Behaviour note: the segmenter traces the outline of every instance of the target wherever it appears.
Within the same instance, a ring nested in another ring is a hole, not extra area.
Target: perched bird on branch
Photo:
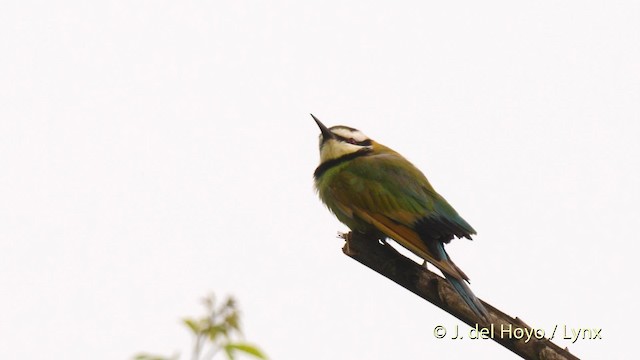
[[[320,164],[314,172],[315,186],[321,199],[337,218],[352,230],[371,238],[383,240],[390,238],[439,269],[473,311],[480,317],[487,319],[487,311],[467,285],[469,279],[463,271],[453,263],[443,246],[455,237],[471,239],[475,231],[431,185],[423,173],[397,152],[369,138],[357,129],[339,125],[328,128],[311,114],[321,131],[320,140]]]

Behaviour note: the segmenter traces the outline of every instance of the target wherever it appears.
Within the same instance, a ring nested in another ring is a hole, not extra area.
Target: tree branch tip
[[[489,327],[505,325],[515,325],[519,327],[531,329],[521,318],[510,316],[484,301],[480,300],[483,305],[488,309],[489,315],[487,319],[479,319],[459,296],[445,278],[433,272],[426,267],[405,256],[392,246],[373,237],[369,238],[364,234],[349,232],[338,236],[344,239],[343,253],[424,299],[428,301],[472,327],[477,326]],[[491,339],[523,358],[527,359],[550,360],[554,359],[577,360],[578,358],[571,354],[567,348],[563,349],[552,342],[547,338],[525,342],[520,339],[515,340],[510,338],[496,337]]]

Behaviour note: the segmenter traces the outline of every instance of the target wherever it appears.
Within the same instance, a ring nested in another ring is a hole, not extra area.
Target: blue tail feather
[[[467,305],[480,317],[487,320],[489,319],[488,312],[479,300],[474,294],[466,283],[462,280],[457,279],[450,275],[446,274],[445,275],[446,278],[462,298]]]
[[[480,317],[486,320],[489,320],[488,312],[471,290],[465,281],[443,272],[445,277],[458,293],[469,307]],[[438,242],[436,247],[435,245],[436,255],[441,259],[445,259],[451,263],[460,273],[462,277],[466,277],[456,265],[452,263],[444,248],[444,244]]]

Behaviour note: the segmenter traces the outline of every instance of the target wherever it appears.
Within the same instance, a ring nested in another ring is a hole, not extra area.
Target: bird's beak
[[[335,137],[333,133],[319,120],[312,114],[310,114],[319,127],[321,131],[322,137],[323,137],[322,142],[324,142],[330,139],[335,139]]]

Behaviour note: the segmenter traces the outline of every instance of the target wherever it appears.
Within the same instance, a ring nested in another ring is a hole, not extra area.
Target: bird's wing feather
[[[379,212],[400,223],[417,228],[422,224],[428,228],[419,230],[422,236],[427,235],[435,239],[445,236],[455,235],[459,237],[475,234],[475,230],[435,191],[422,172],[401,156],[395,153],[375,154],[354,159],[340,171],[341,180],[333,183],[332,190],[335,195],[355,205],[363,210],[371,212]]]
[[[379,214],[372,214],[357,208],[354,211],[356,215],[365,220],[415,254],[431,263],[442,271],[458,279],[468,280],[468,277],[454,264],[446,259],[436,259],[419,235],[413,229],[398,223],[383,215]]]
[[[419,256],[432,263],[441,270],[457,278],[467,279],[462,272],[439,254],[433,252],[427,244],[431,241],[448,241],[454,236],[468,236],[475,232],[440,195],[435,192],[424,175],[404,158],[393,153],[366,156],[354,159],[340,171],[341,181],[334,181],[330,190],[336,199],[341,199],[340,203],[346,212],[354,214],[401,244]]]

